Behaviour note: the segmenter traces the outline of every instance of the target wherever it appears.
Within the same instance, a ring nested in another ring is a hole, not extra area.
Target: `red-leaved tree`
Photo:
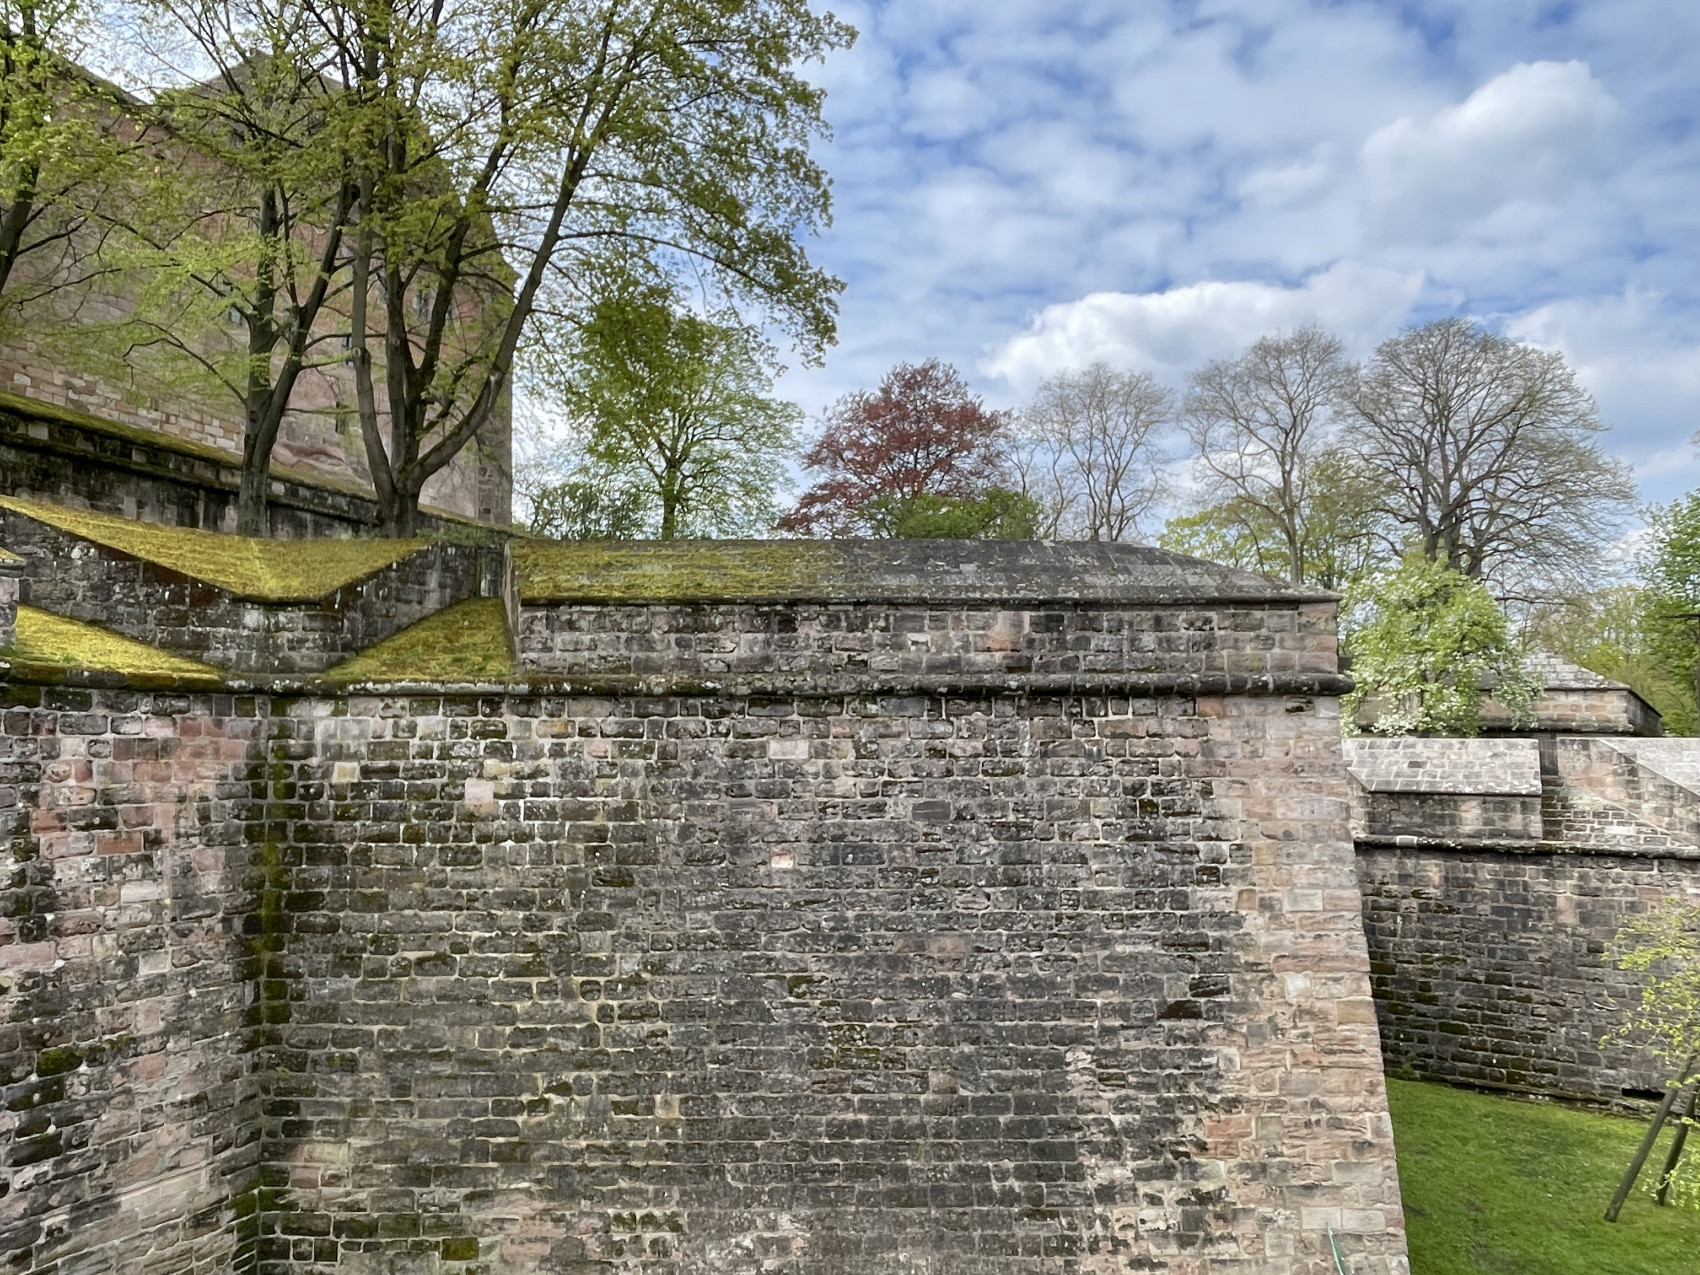
[[[891,534],[881,524],[921,496],[977,501],[1000,480],[1009,420],[1007,413],[989,409],[972,393],[954,367],[935,359],[919,364],[901,363],[885,376],[877,392],[861,391],[844,396],[826,411],[823,432],[802,458],[804,468],[820,477],[779,524],[781,531],[807,535]]]

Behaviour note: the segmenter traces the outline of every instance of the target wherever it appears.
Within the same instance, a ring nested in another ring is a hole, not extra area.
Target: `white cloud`
[[[1568,299],[1536,307],[1505,322],[1505,332],[1515,339],[1563,353],[1583,383],[1595,396],[1605,422],[1612,428],[1611,448],[1635,465],[1646,498],[1663,501],[1700,482],[1700,459],[1689,439],[1700,419],[1700,333],[1694,320],[1660,293],[1633,289],[1614,297]]]
[[[1431,242],[1511,204],[1552,204],[1566,195],[1578,179],[1598,169],[1606,154],[1606,142],[1623,111],[1582,61],[1521,63],[1487,81],[1460,104],[1445,107],[1423,122],[1405,116],[1372,133],[1361,148],[1372,220],[1382,236]]]
[[[1315,322],[1362,350],[1393,331],[1406,318],[1423,287],[1423,276],[1343,261],[1291,288],[1254,281],[1202,282],[1144,294],[1103,292],[1043,309],[1024,332],[1002,343],[981,367],[1025,391],[1049,374],[1099,361],[1173,378],[1210,359],[1229,356],[1266,333]]]

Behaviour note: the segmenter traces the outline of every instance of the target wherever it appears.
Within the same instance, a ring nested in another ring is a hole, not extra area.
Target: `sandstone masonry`
[[[954,544],[890,571],[885,546],[846,547],[841,579],[763,597],[689,546],[649,551],[644,575],[601,569],[605,599],[563,595],[563,574],[521,564],[518,678],[500,687],[335,687],[232,672],[230,692],[138,691],[91,672],[48,686],[11,677],[0,745],[0,831],[11,855],[0,951],[6,1108],[0,1230],[11,1271],[478,1272],[1021,1275],[1150,1271],[1332,1275],[1331,1232],[1357,1275],[1407,1270],[1340,753],[1331,601],[1154,550],[1081,546],[1066,577],[1044,550]]]

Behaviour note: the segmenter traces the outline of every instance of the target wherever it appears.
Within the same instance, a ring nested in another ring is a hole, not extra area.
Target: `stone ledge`
[[[422,694],[623,697],[661,696],[825,699],[876,695],[951,697],[1018,694],[1032,699],[1078,696],[1186,697],[1214,696],[1338,698],[1352,688],[1352,680],[1342,675],[1294,674],[1255,677],[1113,674],[1100,678],[987,677],[954,679],[847,677],[830,681],[806,677],[707,679],[651,677],[521,677],[501,682],[350,681],[331,678],[276,675],[229,676],[218,680],[169,674],[124,674],[74,669],[0,657],[0,680],[102,689],[181,690],[343,697],[373,693],[407,695]]]
[[[1462,853],[1490,852],[1529,856],[1556,856],[1569,855],[1642,859],[1671,859],[1700,861],[1700,847],[1659,847],[1641,848],[1622,845],[1586,844],[1568,841],[1451,837],[1432,837],[1403,834],[1365,834],[1354,835],[1354,844],[1360,848],[1447,851]]]

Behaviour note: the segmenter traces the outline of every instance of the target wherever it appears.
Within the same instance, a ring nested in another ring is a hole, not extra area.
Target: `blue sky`
[[[822,369],[791,372],[782,388],[812,413],[843,391],[873,384],[894,361],[938,356],[956,364],[992,403],[1017,406],[1045,374],[1100,359],[1182,383],[1188,370],[1270,331],[1316,320],[1362,354],[1406,324],[1461,313],[1569,357],[1612,427],[1606,446],[1635,465],[1645,499],[1664,500],[1700,484],[1700,457],[1689,441],[1700,421],[1700,10],[1695,0],[1412,0],[844,0],[831,6],[862,32],[856,46],[817,70],[836,138],[820,152],[835,181],[835,222],[813,252],[846,281],[838,344]]]

